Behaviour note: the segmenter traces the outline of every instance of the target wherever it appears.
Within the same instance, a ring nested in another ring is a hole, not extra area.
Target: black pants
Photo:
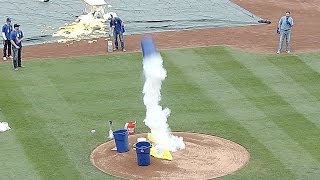
[[[10,40],[4,40],[3,43],[4,44],[3,51],[3,57],[7,57],[11,56],[11,44]]]
[[[22,64],[21,63],[22,59],[21,61],[22,47],[21,47],[18,49],[14,47],[13,50],[13,64],[14,68],[21,67]]]

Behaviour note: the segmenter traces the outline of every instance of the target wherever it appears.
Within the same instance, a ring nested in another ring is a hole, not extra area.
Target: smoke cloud
[[[171,131],[167,122],[168,117],[170,116],[171,110],[167,107],[163,109],[159,104],[161,100],[161,87],[163,82],[167,76],[167,72],[163,66],[163,61],[160,54],[157,52],[152,55],[147,57],[144,57],[143,62],[143,68],[145,79],[143,90],[144,98],[143,96],[143,101],[146,108],[146,116],[144,121],[146,125],[150,128],[152,136],[156,141],[156,149],[168,150],[173,152],[185,148],[185,145],[182,137],[178,137],[171,134]]]

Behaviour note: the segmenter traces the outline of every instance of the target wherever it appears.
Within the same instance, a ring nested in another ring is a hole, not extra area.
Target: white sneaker
[[[3,57],[3,60],[6,61],[8,59],[5,57]]]
[[[277,51],[277,54],[280,54],[280,51]]]
[[[285,51],[288,53],[290,53],[290,51]]]
[[[13,57],[11,56],[8,57],[11,59],[13,59]]]
[[[14,68],[15,72],[16,71],[20,70],[18,68]]]

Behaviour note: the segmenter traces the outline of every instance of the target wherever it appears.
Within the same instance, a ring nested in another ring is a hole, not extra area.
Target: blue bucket
[[[129,151],[128,135],[128,131],[125,129],[121,129],[119,130],[113,132],[113,133],[116,146],[117,150],[117,152],[121,153]]]
[[[150,153],[151,143],[146,141],[144,141],[136,143],[136,148],[137,158],[137,162],[139,166],[146,166],[150,165]]]

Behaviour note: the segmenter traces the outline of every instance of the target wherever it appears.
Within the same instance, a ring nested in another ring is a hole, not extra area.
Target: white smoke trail
[[[161,89],[162,81],[167,77],[167,73],[163,66],[163,61],[159,53],[155,53],[154,55],[150,56],[143,60],[143,67],[145,79],[145,83],[143,89],[144,96],[143,100],[146,107],[146,117],[144,121],[146,125],[150,128],[152,136],[156,140],[157,144],[156,146],[160,149],[164,150],[168,150],[173,152],[185,148],[185,145],[182,137],[178,137],[171,134],[171,131],[167,122],[167,118],[169,117],[171,112],[169,108],[163,109],[159,104],[161,97]]]

